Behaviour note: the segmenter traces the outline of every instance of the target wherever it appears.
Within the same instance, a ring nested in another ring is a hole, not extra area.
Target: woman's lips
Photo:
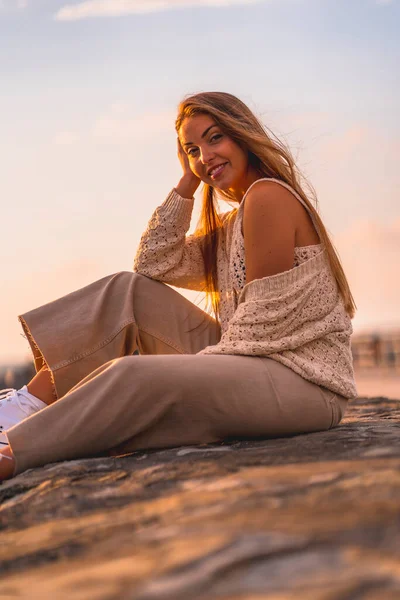
[[[224,170],[227,164],[227,163],[220,165],[219,167],[212,171],[212,172],[210,175],[211,179],[215,180],[220,177],[220,176]]]

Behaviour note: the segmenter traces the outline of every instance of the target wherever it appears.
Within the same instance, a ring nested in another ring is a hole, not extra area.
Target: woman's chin
[[[228,182],[227,178],[222,177],[218,180],[212,180],[211,178],[203,179],[202,180],[203,183],[208,185],[210,186],[218,192],[228,192],[231,186],[229,180]]]
[[[213,181],[212,179],[210,185],[215,189],[219,191],[228,191],[230,186],[226,179],[222,178],[220,180]]]

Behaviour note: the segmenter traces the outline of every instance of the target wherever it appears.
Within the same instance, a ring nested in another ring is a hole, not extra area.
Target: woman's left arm
[[[290,192],[278,184],[271,182],[260,182],[251,189],[245,200],[243,216],[243,228],[245,251],[246,277],[246,283],[289,270],[293,267],[296,229],[296,211],[298,202]]]

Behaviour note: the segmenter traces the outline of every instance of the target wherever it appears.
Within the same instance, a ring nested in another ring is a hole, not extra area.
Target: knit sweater
[[[245,254],[242,226],[244,203],[250,186],[237,209],[220,215],[223,223],[217,253],[217,263],[220,305],[221,339],[216,345],[207,347],[197,354],[229,354],[267,357],[281,363],[308,380],[348,398],[357,397],[350,345],[352,326],[330,267],[326,251],[322,244],[295,248],[294,266],[288,271],[246,283]],[[204,264],[201,251],[202,236],[187,235],[195,199],[182,198],[173,188],[162,205],[155,210],[141,239],[134,263],[134,271],[174,286],[205,292]],[[299,195],[288,184],[272,179],[287,188],[309,210]]]

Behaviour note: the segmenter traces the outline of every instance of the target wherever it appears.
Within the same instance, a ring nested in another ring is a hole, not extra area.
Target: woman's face
[[[239,202],[252,182],[259,178],[259,175],[249,163],[247,153],[241,147],[222,131],[211,116],[203,114],[185,119],[179,131],[179,138],[182,146],[188,158],[190,167],[193,173],[205,183],[223,191],[232,193]]]

